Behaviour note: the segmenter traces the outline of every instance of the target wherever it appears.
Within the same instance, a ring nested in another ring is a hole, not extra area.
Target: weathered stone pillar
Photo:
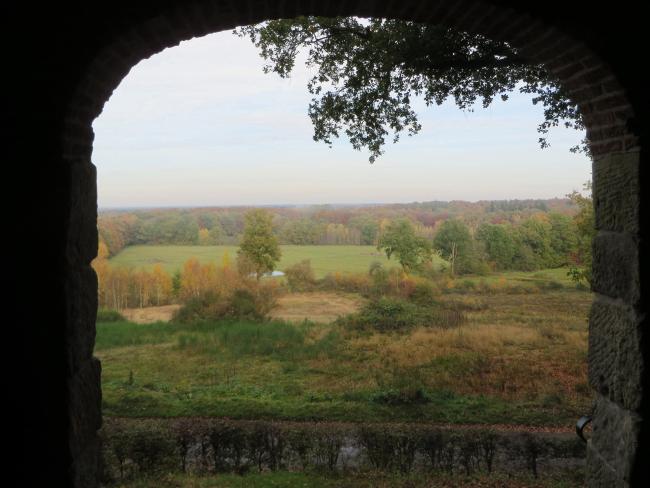
[[[642,445],[647,436],[644,432],[644,413],[647,403],[647,335],[642,298],[643,224],[641,216],[641,152],[635,151],[608,154],[597,158],[593,162],[593,191],[597,234],[593,243],[593,290],[596,294],[589,319],[589,382],[598,394],[594,411],[593,436],[588,446],[588,487],[617,487],[642,486],[644,474],[650,461],[647,457],[647,447]]]
[[[67,297],[66,324],[66,345],[69,376],[67,380],[69,404],[69,444],[72,457],[71,479],[75,487],[97,487],[99,443],[97,432],[101,425],[101,363],[93,356],[97,302],[97,277],[90,264],[97,252],[97,200],[95,167],[87,159],[77,161],[68,161],[68,174],[70,179],[69,212],[67,226],[67,241],[64,290]]]

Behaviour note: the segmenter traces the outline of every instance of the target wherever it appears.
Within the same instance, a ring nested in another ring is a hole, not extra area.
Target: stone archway
[[[647,332],[643,330],[645,288],[642,284],[643,235],[648,229],[641,216],[641,161],[644,126],[638,112],[639,103],[632,101],[630,80],[624,64],[612,69],[599,50],[598,40],[581,41],[591,35],[560,16],[554,19],[537,10],[527,11],[515,2],[428,0],[329,2],[254,0],[238,2],[168,0],[157,2],[102,4],[106,9],[82,9],[56,13],[69,31],[54,48],[62,64],[62,79],[49,71],[51,111],[42,116],[47,134],[45,154],[53,157],[57,163],[44,171],[42,189],[56,199],[52,228],[56,230],[57,244],[51,255],[57,260],[44,285],[58,287],[52,302],[56,304],[57,327],[54,331],[38,332],[42,316],[35,310],[30,318],[36,328],[37,354],[44,355],[33,371],[52,359],[55,366],[31,377],[47,410],[46,430],[53,434],[44,443],[59,452],[51,461],[51,480],[60,477],[73,486],[96,486],[98,447],[96,432],[101,422],[100,364],[92,357],[96,303],[96,278],[89,264],[97,250],[95,169],[91,162],[93,136],[91,124],[123,77],[138,61],[189,38],[268,19],[311,14],[327,16],[348,15],[393,17],[445,25],[509,42],[530,59],[544,64],[562,83],[583,111],[593,154],[594,197],[598,234],[594,243],[593,286],[596,296],[590,317],[589,354],[589,382],[598,393],[593,438],[588,447],[589,486],[626,486],[641,483],[648,440],[643,414],[647,404]],[[49,400],[45,395],[56,387],[62,389]],[[55,190],[46,190],[48,175]]]

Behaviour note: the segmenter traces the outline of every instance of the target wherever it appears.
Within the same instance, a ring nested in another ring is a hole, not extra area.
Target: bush
[[[358,436],[359,442],[365,451],[367,457],[372,466],[377,469],[383,471],[392,471],[397,470],[403,474],[407,474],[412,471],[419,445],[419,439],[417,433],[409,429],[388,429],[384,427],[379,427],[365,426],[359,429]]]
[[[552,466],[554,459],[572,461],[566,466],[575,466],[576,459],[585,459],[585,446],[579,439],[569,435],[493,431],[484,429],[452,429],[421,425],[364,423],[355,426],[324,422],[296,422],[238,421],[194,417],[190,419],[126,419],[106,418],[100,432],[103,452],[102,481],[108,486],[124,485],[125,481],[139,478],[140,486],[155,484],[155,477],[180,472],[196,474],[222,472],[244,474],[253,470],[263,472],[300,466],[304,471],[312,468],[335,471],[346,466],[344,446],[354,446],[360,457],[359,469],[368,467],[387,472],[398,472],[404,475],[423,468],[429,471],[444,471],[458,475],[463,471],[468,477],[481,472],[511,474],[525,468],[533,477],[546,476],[556,470]],[[572,475],[576,486],[584,484],[579,473]],[[500,478],[489,486],[511,486]],[[563,479],[567,474],[561,467]]]
[[[365,305],[359,313],[354,315],[351,323],[362,328],[370,327],[382,331],[398,330],[411,327],[420,324],[421,317],[417,306],[403,300],[388,298],[380,298]]]
[[[419,306],[403,299],[383,297],[369,302],[358,312],[338,320],[340,324],[360,329],[373,329],[383,332],[403,330],[418,326],[433,326],[447,328],[459,326],[466,318],[460,310],[446,308],[439,305],[427,306]]]
[[[428,403],[430,400],[425,391],[426,387],[423,374],[420,368],[409,366],[403,366],[399,364],[394,360],[386,357],[383,361],[383,366],[376,371],[375,375],[378,391],[371,396],[371,401],[382,404],[391,405],[412,405]]]
[[[127,427],[119,424],[108,432],[104,428],[101,434],[104,448],[108,450],[108,454],[115,460],[118,467],[117,473],[110,474],[106,472],[101,476],[106,479],[117,478],[121,480],[141,477],[145,475],[159,474],[167,472],[176,468],[177,458],[175,440],[155,423],[145,421],[143,423]]]
[[[224,316],[227,308],[227,305],[218,294],[211,292],[200,296],[188,299],[183,306],[174,313],[173,321],[181,323],[191,323],[198,322],[214,318],[219,318]]]
[[[276,306],[279,288],[276,282],[262,283],[251,283],[245,288],[237,288],[228,295],[223,295],[213,292],[209,292],[197,297],[189,299],[174,315],[174,321],[181,323],[192,323],[226,318],[263,320],[267,318],[269,312]]]
[[[363,274],[344,273],[336,272],[327,274],[321,283],[323,289],[330,290],[361,293],[365,295],[369,293],[371,289],[371,285],[369,277]]]
[[[316,282],[315,276],[311,264],[310,260],[304,260],[291,266],[287,267],[284,271],[289,287],[293,291],[307,291],[312,289]]]
[[[431,283],[427,281],[418,282],[408,297],[410,301],[418,305],[425,306],[430,306],[435,303],[436,291]]]
[[[118,312],[117,310],[100,308],[97,312],[97,316],[96,321],[99,322],[122,322],[126,321],[125,317]]]
[[[414,389],[403,389],[379,391],[371,396],[371,400],[376,403],[391,405],[407,405],[424,404],[430,401],[423,389],[419,388]]]
[[[258,316],[255,299],[254,295],[250,291],[242,289],[237,289],[233,294],[230,300],[229,307],[227,313],[228,317],[239,318],[262,318]]]

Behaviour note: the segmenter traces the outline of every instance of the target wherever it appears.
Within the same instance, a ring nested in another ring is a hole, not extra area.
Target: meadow
[[[282,258],[277,267],[278,271],[306,259],[311,260],[311,265],[317,278],[323,278],[326,274],[344,270],[348,272],[367,272],[369,265],[373,262],[377,261],[388,267],[398,266],[396,261],[387,259],[384,253],[379,251],[373,246],[341,245],[312,245],[308,246],[288,245],[281,245]],[[111,264],[117,266],[143,267],[149,269],[159,263],[166,271],[172,273],[182,268],[185,261],[191,257],[196,257],[200,262],[220,264],[223,256],[227,252],[233,262],[237,255],[238,246],[193,246],[171,245],[138,245],[127,247],[109,260]],[[444,264],[444,259],[433,257],[439,265]]]
[[[577,417],[588,410],[592,395],[586,382],[587,317],[592,295],[560,280],[561,274],[548,271],[490,278],[491,284],[486,286],[484,277],[468,278],[454,283],[438,300],[462,306],[468,319],[461,327],[446,329],[423,327],[392,333],[352,330],[337,322],[321,323],[297,319],[310,311],[298,298],[284,308],[296,307],[303,312],[294,314],[295,321],[217,321],[198,324],[109,322],[97,324],[96,354],[102,361],[103,410],[105,415],[135,417],[217,416],[244,419],[365,421],[420,421],[457,424],[513,424],[570,428]],[[319,292],[323,310],[343,300],[341,294]],[[535,281],[536,286],[506,287],[517,282]],[[484,290],[468,284],[472,279],[484,283]],[[354,295],[347,294],[343,298],[354,304]],[[415,391],[422,393],[414,396],[406,393]]]

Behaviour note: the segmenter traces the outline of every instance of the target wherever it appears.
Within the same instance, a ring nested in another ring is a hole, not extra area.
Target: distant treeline
[[[570,199],[551,199],[547,200],[516,200],[469,202],[462,201],[350,206],[322,205],[299,207],[267,207],[273,215],[274,231],[281,244],[306,245],[376,245],[382,230],[391,221],[398,218],[406,218],[413,222],[418,235],[429,239],[433,238],[442,222],[454,219],[462,221],[474,236],[481,224],[499,224],[517,226],[534,216],[554,214],[572,216],[577,212],[577,208]],[[126,246],[141,244],[192,245],[238,245],[244,228],[244,215],[251,207],[214,207],[212,208],[124,210],[100,211],[98,224],[100,240],[106,247],[110,256],[117,254]]]
[[[318,207],[270,209],[262,212],[269,223],[272,215],[275,225],[274,231],[280,239],[292,244],[375,244],[401,264],[404,273],[434,278],[446,271],[451,275],[484,274],[494,271],[517,270],[527,271],[568,266],[575,281],[590,280],[591,244],[593,233],[593,206],[590,198],[574,192],[567,201],[552,201],[556,207],[551,210],[547,201],[530,201],[527,207],[520,203],[505,202],[429,204],[394,205],[348,208],[328,208]],[[98,256],[93,263],[98,277],[100,306],[117,309],[135,306],[163,305],[175,300],[198,299],[208,292],[235,290],[240,284],[250,292],[249,280],[252,270],[244,264],[248,261],[237,255],[237,271],[232,267],[227,252],[220,267],[191,258],[172,277],[159,264],[150,271],[110,266],[110,255],[128,244],[219,244],[222,236],[237,238],[244,229],[245,212],[241,209],[189,209],[106,213],[101,216]],[[293,276],[311,277],[304,282],[314,282],[311,266],[306,261],[284,269],[291,284]],[[441,270],[432,265],[432,252],[447,261]],[[372,264],[368,274],[376,280],[382,273]],[[524,209],[504,211],[500,207]],[[256,230],[246,227],[247,235]],[[252,242],[266,243],[259,237]]]

